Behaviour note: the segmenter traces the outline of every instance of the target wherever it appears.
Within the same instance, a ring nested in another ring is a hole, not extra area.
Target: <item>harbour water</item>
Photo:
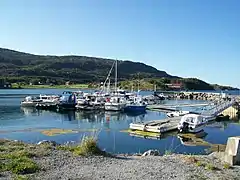
[[[64,143],[68,141],[75,141],[79,142],[83,136],[92,135],[98,136],[98,143],[101,148],[113,153],[134,153],[143,152],[150,149],[156,149],[164,153],[167,149],[178,153],[205,154],[208,147],[195,145],[191,146],[182,144],[176,133],[166,134],[162,139],[151,139],[131,136],[127,133],[121,131],[128,129],[130,122],[155,120],[162,119],[166,117],[164,113],[149,111],[143,114],[129,114],[113,112],[100,112],[96,113],[90,112],[71,112],[61,113],[46,111],[41,111],[31,108],[21,108],[20,103],[26,95],[53,94],[60,94],[65,90],[61,89],[21,89],[17,90],[0,90],[0,138],[15,139],[33,143],[43,140],[53,140],[59,143]],[[229,136],[240,136],[240,125],[239,121],[230,121],[228,122],[219,122],[212,124],[204,129],[207,134],[202,140],[215,144],[225,144]],[[205,101],[183,100],[167,100],[163,103],[171,104],[176,103],[202,103]],[[194,107],[191,109],[189,108],[185,110],[199,111],[202,109]],[[150,92],[141,92],[144,94],[148,94]]]

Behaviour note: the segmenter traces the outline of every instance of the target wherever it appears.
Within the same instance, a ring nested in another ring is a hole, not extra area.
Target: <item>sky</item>
[[[129,60],[146,63],[170,74],[183,77],[193,77],[201,79],[209,83],[215,83],[240,87],[239,73],[240,61],[240,0],[0,0],[0,47],[36,54],[51,55],[80,55],[112,58],[122,60]]]

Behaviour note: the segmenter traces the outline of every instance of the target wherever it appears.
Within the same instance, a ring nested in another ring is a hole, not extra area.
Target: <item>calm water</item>
[[[61,89],[38,89],[30,90],[25,90],[0,90],[0,138],[16,139],[34,143],[43,140],[53,140],[59,143],[63,143],[69,141],[79,141],[85,135],[92,135],[94,130],[98,130],[98,140],[99,146],[109,152],[118,153],[131,153],[142,152],[149,149],[158,149],[162,152],[169,149],[173,150],[177,153],[183,153],[202,154],[206,153],[206,147],[200,146],[189,146],[183,145],[175,133],[165,135],[162,139],[157,140],[131,136],[127,133],[121,132],[122,130],[126,130],[131,122],[144,121],[162,119],[166,117],[164,113],[148,111],[144,114],[137,115],[120,113],[114,113],[100,112],[95,114],[88,112],[78,112],[58,113],[46,111],[38,111],[34,109],[20,108],[20,101],[26,96],[30,94],[34,95],[43,94],[60,94],[64,91]],[[224,144],[229,136],[233,136],[240,135],[240,125],[236,120],[235,122],[215,123],[205,128],[205,132],[208,133],[204,140],[211,143],[218,144]],[[56,135],[52,136],[43,132],[50,129],[60,129],[75,130],[75,132],[71,133]],[[204,101],[192,101],[184,100],[180,103],[201,103]],[[176,103],[181,101],[172,100],[164,102],[171,104]],[[201,109],[197,108],[192,109],[188,108],[188,110],[196,111]],[[142,92],[146,94],[150,92]]]

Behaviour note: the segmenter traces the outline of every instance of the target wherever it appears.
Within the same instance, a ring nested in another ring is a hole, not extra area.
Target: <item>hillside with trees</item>
[[[63,84],[68,81],[78,84],[83,83],[95,84],[104,81],[114,62],[114,59],[80,56],[60,56],[36,55],[0,48],[0,79],[11,83],[28,84],[36,84],[40,83],[45,84],[52,84],[56,85]],[[140,79],[146,83],[153,85],[157,84],[164,89],[166,83],[170,83],[173,79],[179,79],[183,82],[186,89],[209,89],[222,88],[222,86],[216,85],[211,85],[203,81],[195,79],[186,79],[170,75],[164,71],[159,70],[143,63],[137,62],[118,60],[118,71],[119,81],[125,82]]]

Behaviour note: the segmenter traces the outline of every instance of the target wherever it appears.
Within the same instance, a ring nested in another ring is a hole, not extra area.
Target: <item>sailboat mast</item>
[[[116,59],[115,68],[115,93],[117,93],[117,61]]]
[[[137,95],[139,95],[139,85],[140,81],[139,80],[139,73],[138,73],[137,86],[138,90],[137,91]]]

